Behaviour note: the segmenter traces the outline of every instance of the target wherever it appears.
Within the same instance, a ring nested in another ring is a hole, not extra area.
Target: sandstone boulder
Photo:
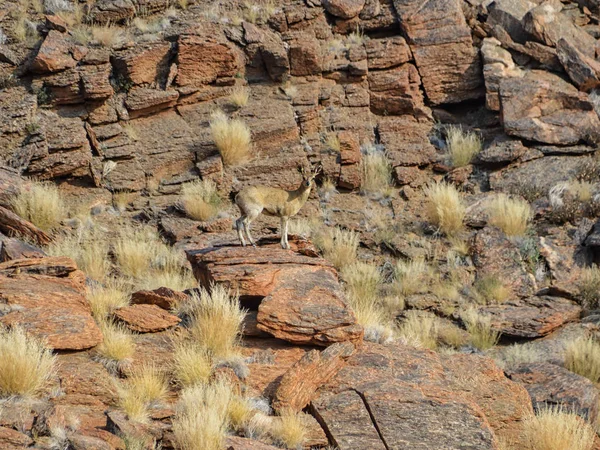
[[[535,409],[541,409],[552,406],[561,406],[566,410],[575,412],[593,423],[598,415],[598,403],[600,395],[598,390],[590,380],[555,364],[543,363],[525,363],[512,368],[507,375],[513,380],[525,386],[532,400]]]
[[[338,134],[338,138],[340,142],[340,160],[341,166],[338,186],[348,189],[356,189],[360,187],[361,183],[361,174],[360,169],[361,153],[359,140],[355,134],[347,131],[343,131]]]
[[[168,70],[169,54],[171,47],[170,43],[166,42],[160,42],[146,45],[137,45],[132,48],[118,52],[112,59],[113,65],[117,73],[137,85],[148,85],[166,80]]]
[[[301,255],[291,251],[274,248],[223,247],[186,251],[196,277],[202,286],[209,287],[213,283],[221,283],[239,294],[242,299],[260,299],[257,318],[259,329],[281,339],[296,343],[322,345],[326,346],[335,342],[360,340],[362,336],[362,328],[357,324],[353,313],[348,307],[341,292],[335,269],[327,262],[320,258]]]
[[[0,294],[0,301],[7,312],[0,319],[4,325],[20,325],[33,334],[46,339],[51,348],[59,350],[79,350],[93,347],[102,341],[102,335],[91,315],[91,309],[85,295],[85,275],[79,270],[71,259],[62,257],[48,257],[14,260],[0,264],[0,283],[2,287]]]
[[[323,5],[327,12],[328,12],[334,16],[344,19],[350,19],[357,16],[361,11],[365,5],[365,0],[324,0]]]
[[[541,71],[526,72],[522,78],[513,77],[501,79],[499,87],[503,125],[507,134],[530,140],[551,144],[562,145],[572,145],[583,141],[594,144],[600,141],[600,120],[586,94],[578,92],[577,89],[556,75]]]
[[[588,91],[597,87],[600,85],[600,63],[591,57],[586,55],[580,51],[568,41],[565,39],[560,39],[557,44],[557,55],[563,66],[571,79],[578,88],[583,91]]]
[[[371,109],[374,113],[382,115],[391,115],[414,114],[419,111],[424,109],[424,102],[420,87],[421,81],[417,69],[411,64],[404,64],[395,68],[387,70],[379,70],[370,72],[368,76],[370,92],[370,101]]]
[[[40,248],[15,238],[10,238],[5,236],[0,233],[0,262],[4,262],[16,259],[33,258],[40,258],[46,256],[44,252]]]
[[[133,331],[144,333],[151,333],[161,331],[177,325],[181,320],[177,317],[168,313],[156,305],[138,304],[117,309],[114,313],[115,318],[120,321],[125,323],[126,326]]]
[[[535,296],[530,298],[510,300],[501,304],[482,306],[480,312],[491,317],[492,328],[506,336],[532,338],[544,336],[569,322],[575,321],[581,317],[582,307],[572,300],[559,297],[545,296]]]
[[[31,70],[38,73],[49,73],[56,72],[76,66],[77,62],[70,53],[71,45],[67,40],[64,34],[54,30],[51,30],[44,40],[31,64]]]
[[[488,6],[488,17],[487,22],[491,27],[499,26],[506,30],[513,40],[520,43],[525,43],[530,37],[529,33],[524,29],[522,21],[527,12],[537,6],[538,2],[535,3],[528,0],[494,0]]]
[[[432,104],[455,103],[469,99],[478,98],[483,95],[483,82],[478,51],[473,45],[471,31],[467,25],[459,0],[443,0],[425,3],[419,0],[394,0],[394,6],[398,14],[401,25],[408,37],[408,41],[421,76],[426,95]]]
[[[365,47],[367,54],[368,67],[370,70],[375,69],[388,69],[409,62],[412,58],[410,49],[404,38],[400,36],[395,36],[390,38],[378,39],[370,39],[365,43]]]
[[[233,77],[238,69],[238,63],[235,55],[231,47],[226,43],[215,38],[210,38],[202,36],[189,36],[183,35],[179,37],[177,58],[178,62],[177,84],[181,86],[200,86],[214,82],[220,77]]]
[[[471,355],[462,355],[460,361],[441,357],[435,353],[398,345],[384,346],[366,343],[330,381],[318,391],[319,397],[311,403],[313,411],[334,444],[342,450],[361,448],[377,449],[400,448],[452,448],[497,449],[497,437],[510,441],[517,445],[522,444],[518,432],[519,422],[531,409],[526,390],[506,379],[501,371],[489,359]],[[473,386],[484,386],[489,395],[472,394]]]
[[[134,292],[131,297],[131,303],[134,305],[138,304],[155,305],[165,310],[170,310],[180,302],[187,300],[188,296],[182,292],[176,291],[166,287],[160,287],[160,288],[150,291],[145,290]]]

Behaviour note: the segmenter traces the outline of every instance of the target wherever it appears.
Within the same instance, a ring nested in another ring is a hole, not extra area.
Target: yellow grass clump
[[[225,382],[220,380],[210,385],[202,384],[184,389],[181,393],[177,413],[173,421],[173,431],[178,450],[219,450],[224,449],[226,433],[229,425],[228,416],[228,409],[232,394],[231,387]]]
[[[181,191],[182,195],[181,199],[181,203],[187,215],[194,220],[206,221],[214,217],[219,211],[222,200],[218,192],[216,184],[211,180],[200,180],[187,183],[183,186]]]
[[[431,313],[420,313],[412,311],[408,311],[404,320],[401,324],[398,330],[398,336],[405,340],[407,344],[430,349],[436,349],[438,344],[438,323],[436,317]]]
[[[239,108],[246,106],[249,100],[250,95],[250,91],[248,87],[240,85],[238,85],[233,88],[229,97],[231,104]]]
[[[121,28],[113,25],[109,23],[105,25],[99,25],[90,27],[92,38],[101,45],[107,47],[112,47],[119,44],[123,43],[127,38],[126,32]]]
[[[359,243],[359,235],[352,231],[347,231],[337,227],[332,229],[328,228],[320,230],[313,236],[315,245],[323,252],[323,256],[328,260],[340,271],[344,266],[352,263],[356,260]]]
[[[492,274],[488,274],[481,277],[475,282],[474,286],[479,296],[484,304],[498,303],[502,303],[510,298],[511,292],[510,288],[496,275]]]
[[[479,313],[475,308],[469,308],[461,314],[461,318],[470,336],[471,342],[472,345],[481,350],[486,350],[496,345],[500,337],[500,333],[494,330],[493,330],[490,317]]]
[[[580,271],[577,283],[579,298],[586,308],[596,308],[600,303],[600,268],[596,266],[586,268],[582,268]]]
[[[362,155],[361,166],[361,188],[364,193],[371,195],[379,195],[385,197],[391,196],[393,183],[392,180],[392,167],[385,153],[372,148]]]
[[[341,144],[339,138],[336,133],[330,132],[332,133],[328,133],[325,139],[325,146],[329,149],[337,153],[339,153],[341,149]]]
[[[427,213],[430,221],[443,232],[450,236],[454,235],[462,229],[466,209],[460,194],[454,185],[444,182],[430,184],[424,191],[427,198]]]
[[[531,415],[523,421],[523,433],[529,449],[534,450],[591,450],[594,445],[595,433],[592,427],[580,417],[574,413],[564,411],[559,407],[551,407],[538,410],[535,415]]]
[[[473,159],[482,149],[482,140],[476,133],[463,131],[461,127],[452,126],[447,129],[446,134],[446,141],[451,162],[453,167],[462,167],[471,163]]]
[[[0,328],[0,385],[0,397],[21,396],[29,397],[37,395],[46,389],[55,371],[56,358],[40,339],[28,335],[21,327],[14,327],[10,329]]]
[[[600,380],[600,343],[594,339],[590,338],[579,338],[568,344],[566,348],[565,361],[565,367],[569,370],[585,377],[597,384]]]
[[[108,239],[105,232],[97,226],[82,226],[73,231],[59,234],[45,249],[48,254],[52,256],[66,256],[71,258],[76,262],[78,267],[89,277],[98,281],[102,281],[106,279],[111,269],[111,264],[109,256],[109,246]]]
[[[230,119],[221,111],[217,111],[211,115],[210,126],[212,136],[216,146],[220,153],[224,164],[230,166],[235,166],[243,164],[250,160],[251,152],[251,133],[249,128],[241,119]]]
[[[129,305],[129,293],[123,281],[116,279],[111,279],[106,281],[104,285],[96,284],[88,287],[86,296],[91,307],[93,316],[100,322],[116,309]]]
[[[183,341],[175,343],[174,356],[174,369],[173,371],[175,380],[182,386],[186,387],[208,383],[213,369],[212,357],[209,351],[202,346],[192,342]]]
[[[488,207],[489,224],[496,226],[502,230],[508,236],[524,236],[532,216],[532,212],[531,207],[526,200],[511,198],[505,194],[499,194],[491,201]]]
[[[128,329],[121,325],[106,321],[102,321],[99,323],[103,336],[103,342],[98,345],[95,349],[96,353],[96,359],[102,363],[110,372],[117,372],[130,364],[135,350],[135,342],[132,334]]]
[[[228,411],[228,420],[231,427],[235,430],[242,430],[247,427],[255,411],[254,410],[248,398],[238,395],[233,395],[229,403],[227,411]]]
[[[215,358],[225,360],[237,356],[241,333],[246,312],[240,308],[237,295],[232,296],[222,285],[213,285],[210,293],[202,287],[200,293],[194,297],[194,308],[191,316],[192,320],[189,331],[193,340],[207,349]]]
[[[149,408],[156,405],[165,400],[168,393],[168,383],[166,377],[154,365],[146,365],[133,369],[126,380],[117,384],[118,404],[124,411],[128,415],[129,419],[140,422],[146,422],[149,418]]]
[[[406,296],[421,292],[426,289],[431,278],[432,270],[423,259],[420,258],[408,261],[398,260],[394,269],[395,276],[400,294]]]
[[[11,199],[11,204],[12,208],[15,213],[24,219],[29,221],[41,229],[47,232],[51,231],[59,226],[62,219],[66,218],[66,208],[58,189],[53,183],[33,182],[29,186],[23,187],[17,195]]]
[[[302,418],[302,414],[291,410],[286,410],[281,413],[280,417],[275,419],[270,430],[270,433],[274,440],[282,447],[292,449],[301,448],[307,436],[307,431]]]

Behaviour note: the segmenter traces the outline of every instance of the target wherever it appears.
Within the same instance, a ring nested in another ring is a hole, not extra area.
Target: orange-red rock
[[[35,335],[46,339],[51,348],[78,350],[93,347],[102,341],[102,335],[91,314],[91,309],[85,295],[85,275],[77,269],[73,261],[68,258],[55,257],[8,261],[0,265],[0,302],[5,304],[9,312],[0,318],[0,322],[6,325],[19,325]]]
[[[160,287],[160,288],[150,291],[145,290],[134,292],[131,297],[131,303],[135,305],[140,304],[155,305],[165,310],[170,310],[178,303],[187,300],[188,296],[182,292],[176,291],[166,287]]]
[[[134,331],[144,333],[161,331],[179,324],[180,320],[177,316],[170,314],[158,306],[145,304],[138,304],[117,309],[113,314],[120,321],[124,322],[128,328]]]

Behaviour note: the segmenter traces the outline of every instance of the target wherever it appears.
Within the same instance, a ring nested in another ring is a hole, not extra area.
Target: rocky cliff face
[[[174,340],[189,327],[189,316],[173,309],[193,293],[165,282],[131,287],[126,303],[110,313],[113,320],[134,333],[135,352],[117,373],[95,357],[105,333],[87,297],[92,287],[105,284],[117,270],[115,247],[105,250],[114,270],[105,280],[96,277],[47,246],[84,228],[82,217],[73,211],[58,230],[43,230],[17,214],[12,200],[35,179],[57,184],[62,197],[111,236],[127,222],[144,222],[188,260],[198,285],[211,289],[216,283],[236,292],[247,310],[242,351],[248,374],[217,366],[247,397],[267,399],[269,413],[301,412],[308,433],[303,448],[376,449],[424,448],[521,449],[531,444],[521,425],[535,410],[559,403],[593,424],[598,418],[598,381],[567,370],[569,343],[598,336],[598,286],[587,268],[600,260],[597,217],[600,203],[600,30],[597,0],[287,0],[280,2],[125,0],[19,2],[4,0],[0,13],[0,273],[0,322],[6,326],[20,325],[56,350],[60,364],[51,384],[61,393],[32,404],[0,403],[0,448],[50,448],[56,440],[51,425],[77,415],[81,425],[68,428],[67,448],[126,449],[128,435],[141,437],[146,447],[178,448],[172,429],[179,387],[172,383],[168,400],[142,424],[124,414],[110,377],[126,379],[134,368],[149,362],[171,368]],[[291,239],[292,250],[278,249],[276,220],[260,216],[252,229],[261,238],[258,249],[239,247],[232,225],[239,211],[229,200],[244,187],[262,184],[294,190],[300,183],[297,166],[324,166],[298,222]],[[378,319],[365,319],[346,263],[329,256],[323,230],[336,227],[356,233],[359,261],[376,266]],[[209,124],[217,109],[250,129],[252,148],[248,163],[226,165]],[[460,233],[449,233],[427,213],[429,184],[441,181],[457,188],[465,208]],[[181,200],[184,187],[197,180],[213,181],[223,202],[207,221],[187,218]],[[513,232],[490,213],[489,204],[502,193],[530,205],[526,231]],[[261,439],[247,429],[228,437],[228,449],[267,449],[278,442]],[[454,159],[452,134],[458,127],[461,136],[477,137],[479,148],[463,164]],[[435,321],[433,344],[409,331],[413,322]],[[383,161],[383,186],[369,167],[375,157]],[[477,342],[479,326],[492,335],[490,346]],[[148,272],[166,262],[148,262]],[[249,96],[236,101],[236,91]],[[468,319],[475,309],[480,319]]]

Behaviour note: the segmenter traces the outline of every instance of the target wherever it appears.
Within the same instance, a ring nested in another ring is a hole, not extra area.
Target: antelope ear
[[[299,165],[297,169],[299,173],[304,174],[305,170],[303,166],[301,165]]]

